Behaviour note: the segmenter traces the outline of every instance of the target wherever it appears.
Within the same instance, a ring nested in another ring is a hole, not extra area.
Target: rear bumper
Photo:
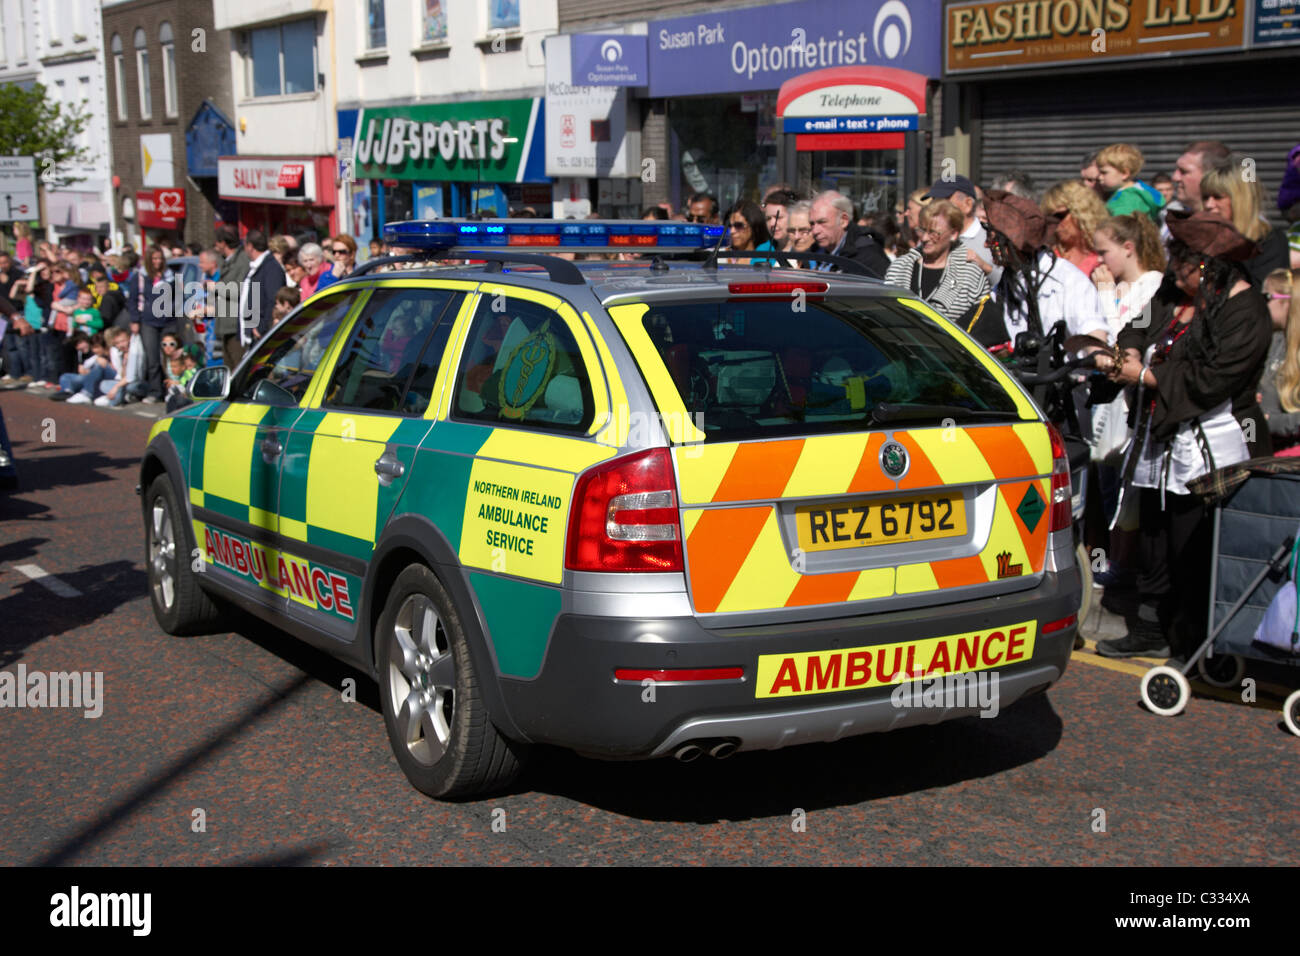
[[[788,624],[706,629],[694,617],[623,619],[565,614],[557,619],[542,670],[531,682],[503,678],[500,682],[511,720],[531,741],[558,745],[601,757],[639,758],[665,755],[693,740],[727,738],[744,750],[773,749],[793,744],[825,741],[978,714],[984,709],[971,695],[932,706],[898,705],[895,685],[775,698],[756,698],[758,657],[887,645],[1038,621],[1032,657],[984,672],[987,680],[995,674],[999,710],[1028,693],[1045,689],[1064,675],[1078,625],[1044,635],[1042,625],[1078,613],[1082,590],[1078,568],[1050,574],[1033,590],[967,602],[834,619]],[[734,680],[699,682],[657,682],[651,685],[615,679],[616,668],[649,669],[741,667],[744,675]]]

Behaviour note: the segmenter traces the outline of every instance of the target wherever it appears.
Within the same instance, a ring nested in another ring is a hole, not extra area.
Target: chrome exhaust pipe
[[[688,763],[698,758],[705,752],[700,746],[693,742],[682,745],[673,752],[673,756],[682,763]]]
[[[738,741],[727,739],[718,742],[711,747],[708,752],[711,757],[720,760],[725,759],[735,753],[738,749]]]

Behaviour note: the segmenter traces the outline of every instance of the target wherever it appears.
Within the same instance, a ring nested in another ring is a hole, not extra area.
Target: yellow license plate
[[[799,546],[805,552],[831,550],[963,536],[967,530],[965,502],[960,494],[937,494],[797,507],[796,512]]]

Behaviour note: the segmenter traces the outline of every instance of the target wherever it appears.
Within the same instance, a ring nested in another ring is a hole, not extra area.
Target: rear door
[[[951,600],[1031,586],[1046,557],[1051,460],[1049,436],[1028,399],[979,347],[920,305],[884,298],[837,299],[808,295],[800,312],[787,295],[708,302],[619,305],[609,309],[641,366],[656,401],[680,444],[675,449],[689,590],[696,614],[824,615]]]

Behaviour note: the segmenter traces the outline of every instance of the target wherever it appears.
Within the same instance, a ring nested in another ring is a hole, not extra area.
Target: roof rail
[[[488,264],[518,263],[537,266],[545,269],[551,280],[561,284],[586,285],[586,279],[572,261],[549,255],[534,253],[507,252],[494,249],[475,249],[468,247],[453,247],[414,254],[386,256],[368,260],[354,270],[349,277],[359,276],[385,265],[415,262],[425,262],[467,258],[484,260]]]
[[[789,260],[804,262],[826,262],[839,267],[843,273],[855,274],[875,279],[862,263],[842,256],[818,252],[801,252],[772,250],[740,251],[722,250],[714,254],[715,258],[748,259],[776,259],[783,268],[790,268]]]

